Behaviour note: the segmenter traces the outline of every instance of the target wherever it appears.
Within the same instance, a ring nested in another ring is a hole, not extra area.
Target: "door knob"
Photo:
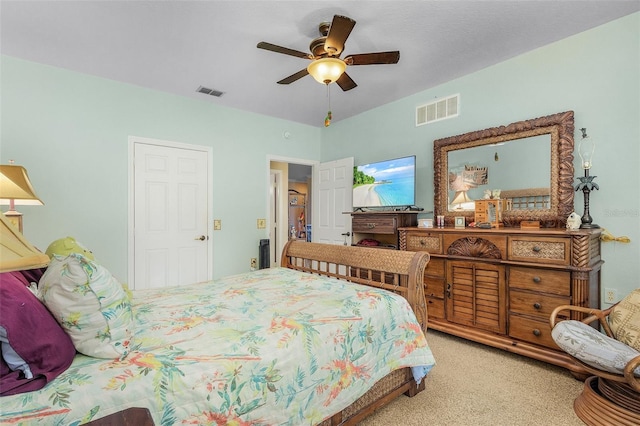
[[[207,237],[203,235],[202,235],[199,237],[194,238],[194,240],[198,240],[202,241],[206,240]]]

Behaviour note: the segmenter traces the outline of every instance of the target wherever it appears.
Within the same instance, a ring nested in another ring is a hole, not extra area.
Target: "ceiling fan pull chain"
[[[326,83],[327,90],[328,106],[328,110],[327,115],[324,122],[325,127],[329,127],[332,117],[331,109],[330,90],[330,85]]]

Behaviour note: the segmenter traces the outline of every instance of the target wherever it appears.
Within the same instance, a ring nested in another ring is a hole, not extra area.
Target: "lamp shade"
[[[10,165],[0,165],[0,205],[11,205],[12,203],[16,205],[43,205],[43,202],[37,197],[29,179],[26,169],[22,166]]]
[[[346,62],[336,58],[327,57],[315,60],[308,65],[307,70],[314,79],[320,83],[325,84],[329,84],[334,82],[339,79],[346,69]]]
[[[0,215],[0,272],[6,272],[20,270],[25,270],[44,267],[49,264],[49,257],[37,249],[28,241],[24,237],[10,222],[1,212]]]
[[[456,204],[460,205],[463,203],[472,202],[473,200],[469,198],[466,191],[457,191],[454,196],[454,198],[451,204]]]
[[[593,155],[595,150],[595,141],[591,137],[586,134],[586,128],[581,129],[583,134],[579,144],[578,150],[581,160],[583,169],[590,169],[592,166]]]

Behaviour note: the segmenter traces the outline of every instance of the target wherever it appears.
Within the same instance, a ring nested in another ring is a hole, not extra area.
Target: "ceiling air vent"
[[[460,95],[456,94],[449,97],[440,99],[424,105],[418,106],[416,109],[416,126],[419,126],[441,120],[458,116]]]
[[[210,89],[202,86],[198,86],[197,92],[217,97],[220,97],[225,93],[214,89]]]

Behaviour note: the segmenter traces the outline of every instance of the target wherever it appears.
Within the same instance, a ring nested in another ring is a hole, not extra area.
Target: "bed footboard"
[[[385,289],[401,295],[406,298],[412,308],[421,327],[425,333],[428,325],[428,319],[423,282],[424,271],[430,258],[428,252],[413,252],[376,248],[360,247],[314,243],[292,240],[285,245],[281,260],[281,266],[310,273],[324,275],[357,283]]]
[[[311,243],[292,240],[284,247],[280,266],[311,273],[329,276],[361,284],[385,289],[401,295],[406,298],[413,310],[424,332],[427,330],[428,319],[423,283],[424,271],[430,258],[428,252],[412,252],[375,248],[333,245],[318,243]],[[418,386],[413,378],[410,367],[391,372],[377,383],[359,399],[348,407],[324,421],[320,426],[343,425],[355,425],[367,416],[386,405],[398,396],[404,394],[411,397],[424,390],[425,384],[423,380]]]

